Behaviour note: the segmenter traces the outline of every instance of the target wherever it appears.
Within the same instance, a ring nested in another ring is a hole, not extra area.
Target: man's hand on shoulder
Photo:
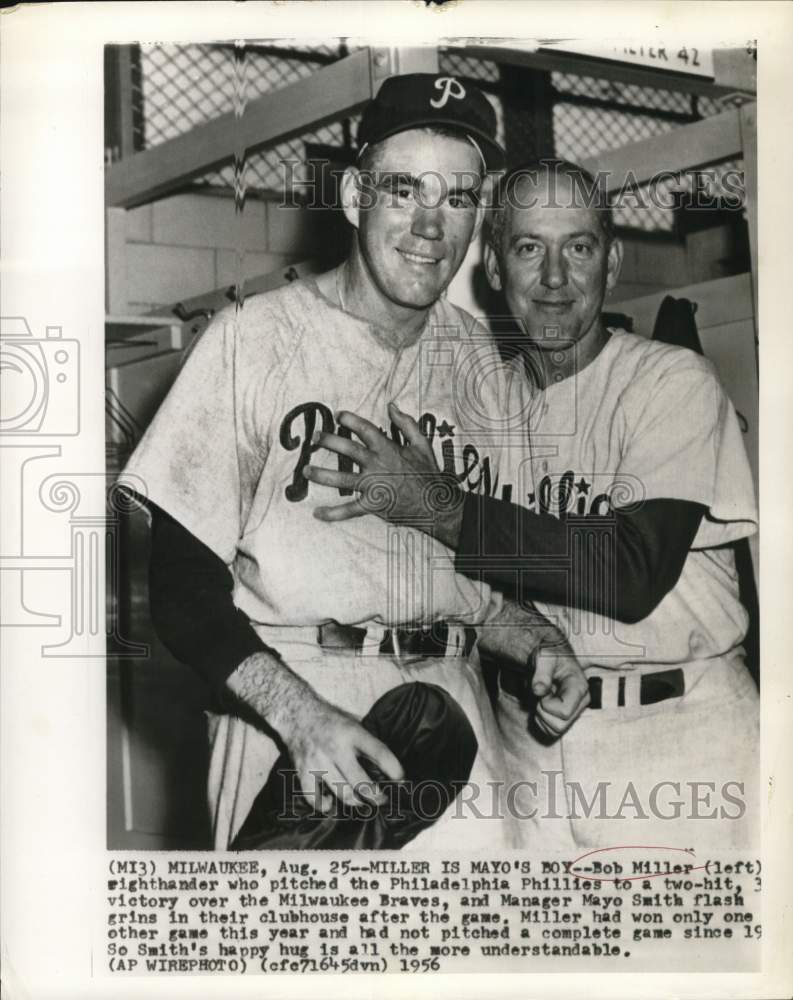
[[[531,690],[538,700],[535,716],[538,727],[549,737],[556,738],[569,729],[589,703],[589,690],[585,675],[563,633],[531,606],[523,606],[511,601],[505,601],[498,613],[478,628],[479,646],[482,651],[498,660],[507,669],[518,671],[532,671]]]
[[[337,471],[310,465],[304,471],[305,478],[318,484],[353,490],[359,494],[357,499],[335,506],[318,508],[314,513],[318,519],[330,522],[373,514],[393,523],[412,525],[432,534],[448,546],[454,547],[459,536],[464,495],[455,478],[440,471],[430,444],[415,420],[390,403],[389,416],[404,438],[405,444],[398,444],[367,420],[353,413],[344,412],[339,415],[339,423],[354,433],[361,443],[339,435],[323,433],[319,437],[316,444],[349,459],[360,467],[360,472]]]
[[[352,716],[328,703],[276,656],[265,651],[249,656],[227,680],[228,687],[236,697],[277,732],[289,751],[303,792],[318,810],[327,813],[333,809],[334,796],[350,807],[366,803],[385,804],[385,794],[379,791],[359,761],[359,757],[369,758],[390,780],[402,780],[403,774],[400,762],[388,748],[371,734]]]

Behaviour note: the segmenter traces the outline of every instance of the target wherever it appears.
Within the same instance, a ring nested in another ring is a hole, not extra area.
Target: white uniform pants
[[[586,709],[570,730],[550,746],[542,746],[527,730],[528,716],[517,698],[501,689],[496,712],[503,739],[512,790],[508,800],[519,817],[520,846],[537,854],[626,845],[672,846],[712,852],[759,846],[759,696],[741,657],[684,664],[685,695],[648,705],[639,704],[640,672],[587,671],[587,675],[603,677],[602,709]],[[625,677],[625,705],[619,708],[616,695],[619,676]]]
[[[503,797],[506,769],[501,740],[476,657],[448,656],[406,661],[395,657],[326,652],[313,643],[284,641],[285,628],[275,637],[269,632],[261,631],[263,640],[277,649],[286,663],[328,701],[361,719],[379,697],[398,685],[418,681],[439,686],[453,696],[467,715],[478,741],[478,750],[467,785],[439,819],[407,845],[405,850],[486,850],[495,852],[518,844],[515,820],[505,815]],[[280,750],[267,735],[233,715],[210,715],[209,730],[211,748],[208,792],[216,849],[225,850],[245,819],[258,792],[262,789]]]

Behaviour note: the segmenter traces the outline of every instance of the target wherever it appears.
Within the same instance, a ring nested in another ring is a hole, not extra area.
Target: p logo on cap
[[[434,128],[457,131],[475,144],[483,158],[487,169],[498,170],[503,166],[504,152],[496,138],[497,125],[495,111],[487,98],[472,82],[464,84],[454,76],[423,73],[392,76],[384,80],[376,95],[364,109],[357,132],[359,158],[365,149],[402,131],[423,128]]]
[[[436,108],[441,108],[445,106],[451,97],[461,101],[466,95],[466,91],[462,84],[456,79],[452,77],[440,77],[435,80],[434,84],[435,88],[444,91],[439,99],[430,99],[430,105]]]

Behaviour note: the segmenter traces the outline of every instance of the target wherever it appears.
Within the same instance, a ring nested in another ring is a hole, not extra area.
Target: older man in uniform
[[[361,472],[338,475],[308,469],[308,477],[360,491],[358,498],[316,514],[341,523],[365,510],[398,521],[423,513],[428,531],[457,551],[457,567],[534,606],[562,628],[587,674],[592,703],[558,741],[539,740],[526,724],[531,695],[524,676],[505,665],[500,669],[498,715],[514,780],[532,785],[523,799],[525,845],[566,850],[627,844],[676,845],[710,850],[751,845],[757,836],[758,696],[742,652],[749,617],[740,603],[732,542],[755,532],[757,507],[737,417],[710,363],[696,353],[607,327],[601,318],[604,297],[617,281],[623,252],[599,185],[584,169],[564,161],[539,161],[514,170],[501,182],[484,257],[491,286],[502,291],[526,338],[515,362],[503,411],[513,446],[501,472],[516,501],[458,494],[441,509],[426,510],[427,483],[444,480],[414,421],[404,414],[398,423],[409,444],[400,448],[355,415],[342,415],[341,425],[361,437],[361,444],[325,434],[320,441],[359,465]],[[384,478],[389,484],[388,507],[378,502],[376,484]],[[515,447],[514,431],[529,430]]]

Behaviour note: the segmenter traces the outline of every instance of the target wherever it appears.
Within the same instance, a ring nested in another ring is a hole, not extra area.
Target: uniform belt
[[[416,658],[452,656],[469,656],[476,640],[475,629],[468,627],[455,627],[455,634],[460,635],[460,648],[450,647],[450,628],[447,622],[436,622],[429,626],[419,629],[387,629],[380,643],[371,650],[374,654]],[[318,643],[325,651],[342,650],[360,652],[364,649],[367,629],[330,622],[318,627]]]
[[[639,699],[640,705],[648,705],[683,696],[685,689],[685,678],[683,669],[675,668],[670,670],[648,673],[640,675]],[[501,668],[500,673],[500,687],[507,693],[521,699],[531,697],[530,674]],[[601,709],[603,681],[601,677],[588,677],[590,697],[589,709]],[[618,677],[616,707],[625,707],[625,677]]]

